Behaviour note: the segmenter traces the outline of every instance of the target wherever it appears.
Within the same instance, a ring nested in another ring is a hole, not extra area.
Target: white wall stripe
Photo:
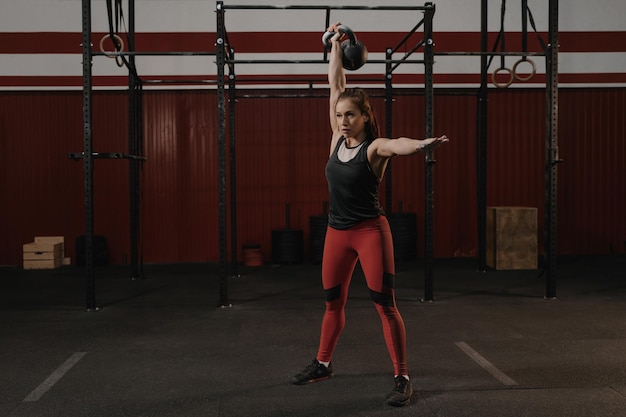
[[[81,31],[81,0],[1,0],[0,5],[0,29],[9,32],[50,31]],[[216,0],[136,0],[135,4],[137,31],[177,32],[182,31],[206,32],[215,30],[216,22],[215,12]],[[318,31],[325,21],[325,12],[312,10],[301,11],[289,10],[239,10],[229,9],[227,13],[227,27],[232,31],[275,31],[277,21],[282,31]],[[559,25],[561,31],[594,30],[623,30],[625,25],[623,0],[568,0],[559,7]],[[464,0],[434,1],[436,8],[434,25],[438,31],[480,31],[480,2]],[[359,11],[334,10],[331,14],[332,21],[352,22],[353,30],[395,30],[399,27],[411,27],[415,22],[415,12]],[[279,5],[335,5],[335,1],[307,0],[288,0],[272,1],[250,0],[225,0],[224,4]],[[528,4],[533,14],[538,30],[548,30],[548,6],[546,0],[529,0]],[[92,0],[92,27],[95,32],[107,30],[107,14],[105,1]],[[519,5],[506,7],[505,28],[521,30],[521,13]],[[498,30],[500,25],[500,0],[489,0],[489,27],[493,30]],[[380,6],[381,0],[343,0],[340,5],[365,6]],[[426,3],[413,0],[394,0],[388,4],[396,6],[420,6]],[[126,0],[123,4],[125,16],[128,16]]]
[[[0,86],[0,91],[16,89],[72,89],[76,86],[34,86],[26,77],[74,77],[82,75],[80,40],[82,16],[81,0],[0,0],[0,31],[7,33],[76,32],[76,53],[0,54],[0,77],[13,77]],[[626,29],[623,0],[571,0],[559,8],[559,31],[564,32],[617,32],[615,38],[601,37],[607,45],[600,50],[614,50],[619,52],[559,52],[559,74],[582,75],[558,80],[560,85],[570,87],[590,86],[603,87],[624,87],[624,69],[626,65],[626,54],[623,50],[623,33]],[[213,33],[216,29],[215,0],[135,0],[136,33],[194,32]],[[226,24],[228,32],[320,32],[325,16],[325,10],[271,9],[226,9]],[[357,33],[370,32],[407,33],[424,15],[418,11],[332,10],[331,21],[343,21]],[[145,56],[136,58],[139,77],[196,76],[203,73],[212,78],[216,75],[215,57]],[[480,2],[463,0],[434,1],[436,8],[434,25],[435,33],[466,32],[480,33]],[[256,64],[236,64],[236,75],[243,76],[326,74],[327,68],[325,64]],[[435,74],[444,75],[480,74],[480,58],[464,56],[436,56]],[[236,53],[236,60],[273,59],[304,60],[322,60],[322,51],[315,53]],[[92,68],[94,76],[127,76],[127,70],[116,65],[114,60],[96,55]],[[92,0],[92,32],[108,32],[108,22],[105,2]],[[528,0],[538,31],[545,32],[548,26],[548,8],[546,0]],[[505,16],[505,31],[513,33],[521,32],[521,9],[510,5]],[[496,34],[500,26],[500,0],[489,0],[489,31]],[[439,77],[434,87],[467,88],[468,78]],[[402,63],[394,74],[423,74],[423,64]],[[359,70],[359,75],[380,75],[385,73],[384,64],[371,63]],[[281,0],[278,5],[334,5],[333,1]],[[224,0],[225,5],[274,5],[273,1],[241,0]],[[343,0],[342,6],[380,6],[380,0]],[[534,57],[537,74],[545,74],[545,61],[543,57]],[[394,0],[390,6],[422,6],[414,0]],[[544,83],[533,81],[512,87],[544,87]],[[518,57],[506,57],[506,66],[512,68]],[[385,57],[380,53],[370,53],[370,60],[380,60]],[[499,59],[493,59],[490,73],[499,65]],[[603,78],[592,74],[618,74]],[[414,53],[411,59],[420,59],[420,53]],[[564,50],[572,50],[572,45],[565,45]],[[518,49],[509,42],[508,48]],[[265,88],[261,83],[253,88]],[[123,2],[123,7],[128,7],[128,2]]]

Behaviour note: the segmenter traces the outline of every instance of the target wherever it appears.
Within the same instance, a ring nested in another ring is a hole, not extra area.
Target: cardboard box
[[[503,270],[526,269],[536,269],[538,265],[537,224],[537,209],[532,207],[488,207],[486,222],[486,263],[489,267]]]

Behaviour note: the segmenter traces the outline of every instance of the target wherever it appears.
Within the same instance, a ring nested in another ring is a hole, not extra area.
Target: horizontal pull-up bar
[[[142,80],[142,83],[147,84],[216,84],[218,80],[210,79],[178,79],[174,80],[162,79],[149,79],[145,80]]]
[[[105,56],[109,57],[126,56],[192,56],[212,56],[216,55],[216,51],[192,51],[188,52],[182,51],[176,52],[172,51],[166,52],[148,52],[130,51],[126,52],[122,51],[119,52],[115,51],[109,52],[92,52],[92,56]]]
[[[332,6],[310,5],[229,5],[220,3],[223,9],[245,9],[249,10],[266,9],[276,9],[283,10],[287,9],[310,10],[374,10],[378,11],[382,10],[395,11],[404,11],[408,10],[421,11],[434,9],[434,5],[431,3],[426,3],[425,6]]]
[[[237,99],[262,99],[285,98],[321,98],[328,99],[328,94],[317,94],[319,93],[311,94],[263,94],[259,93],[257,94],[238,94],[234,97]],[[476,96],[476,92],[475,89],[467,89],[461,91],[457,89],[451,90],[447,90],[435,90],[433,95],[440,96]],[[410,96],[410,97],[423,95],[425,94],[423,89],[416,89],[413,88],[409,89],[394,89],[394,95],[399,96]],[[372,98],[386,98],[386,94],[377,94],[373,92],[369,92],[368,95]],[[321,90],[312,90],[317,91]]]
[[[541,52],[434,52],[433,55],[438,56],[545,56],[545,53]]]
[[[96,152],[92,152],[92,157],[96,159],[129,159],[145,161],[148,159],[146,157],[117,152],[110,152],[104,153]],[[73,153],[69,153],[68,156],[69,159],[79,160],[84,158],[85,154],[84,152],[75,152]]]
[[[226,63],[243,64],[299,64],[303,63],[308,64],[326,64],[329,62],[326,60],[227,60]],[[423,60],[369,60],[368,58],[367,64],[376,64],[399,63],[412,63],[423,64],[426,62]]]
[[[93,52],[92,55],[97,56],[103,56],[112,57],[125,55],[128,56],[215,56],[216,52],[195,51],[197,52]],[[433,55],[438,56],[545,56],[544,52],[490,52],[468,51],[459,51],[457,52],[452,51],[448,52],[434,52]],[[327,64],[328,60],[227,60],[228,63],[257,64],[294,63],[317,64]],[[424,63],[424,60],[368,60],[368,63],[376,63],[380,64],[385,63]]]
[[[312,94],[241,94],[234,97],[240,99],[250,99],[248,98],[257,99],[282,98],[321,98],[328,99],[328,95]]]
[[[328,84],[328,80],[324,77],[316,78],[290,78],[286,79],[268,78],[260,78],[256,77],[252,78],[247,78],[244,76],[237,76],[236,79],[238,83],[249,83],[254,84],[263,83],[286,84],[302,84],[304,83],[312,85],[315,84]],[[359,82],[384,82],[384,79],[382,77],[376,78],[363,78],[359,77]]]

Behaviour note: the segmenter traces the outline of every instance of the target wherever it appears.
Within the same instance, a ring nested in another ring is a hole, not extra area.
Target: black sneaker
[[[411,382],[403,376],[400,375],[394,378],[394,382],[395,384],[393,389],[387,397],[387,404],[392,406],[396,406],[398,407],[403,406],[409,403],[413,392]]]
[[[332,363],[327,367],[314,359],[312,364],[308,365],[304,370],[292,378],[291,383],[295,385],[302,385],[320,381],[328,379],[333,376]]]

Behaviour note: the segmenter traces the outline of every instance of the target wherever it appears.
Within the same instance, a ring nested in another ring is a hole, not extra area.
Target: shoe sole
[[[292,385],[304,385],[311,384],[317,382],[323,381],[329,379],[333,377],[333,373],[329,375],[324,377],[303,381],[297,382],[299,381],[292,381]]]
[[[397,407],[401,407],[410,404],[411,399],[413,394],[413,390],[411,388],[409,395],[407,399],[403,401],[395,400],[390,399],[392,398],[387,398],[387,404],[391,406]],[[391,393],[390,396],[392,395]]]
[[[402,407],[410,403],[410,399],[408,399],[404,401],[389,401],[388,399],[387,403],[388,405],[396,407]]]

